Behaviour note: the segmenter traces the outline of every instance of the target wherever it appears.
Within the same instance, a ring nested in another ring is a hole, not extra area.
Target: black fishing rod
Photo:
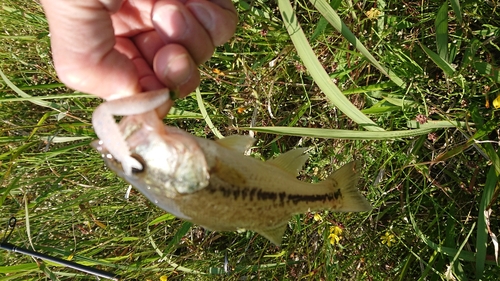
[[[40,259],[50,261],[73,269],[93,275],[99,277],[106,278],[112,280],[121,280],[121,277],[113,273],[97,269],[92,267],[86,266],[73,262],[48,255],[16,246],[7,242],[11,235],[16,225],[17,221],[15,217],[10,217],[8,224],[8,228],[11,228],[6,233],[0,244],[0,248],[9,251],[26,255]]]

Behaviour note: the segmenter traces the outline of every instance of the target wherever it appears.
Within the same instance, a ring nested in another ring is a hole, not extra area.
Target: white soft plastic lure
[[[101,142],[106,144],[107,149],[110,155],[120,162],[126,175],[131,175],[133,168],[140,170],[142,169],[142,164],[132,157],[130,149],[123,135],[127,132],[122,132],[116,122],[113,116],[136,116],[132,118],[140,119],[139,124],[150,127],[151,130],[156,130],[161,122],[156,116],[155,109],[167,101],[170,97],[168,89],[163,89],[142,94],[135,95],[119,99],[107,101],[96,108],[92,117],[92,121],[94,129]]]
[[[369,211],[371,207],[367,200],[361,195],[356,187],[359,178],[360,166],[357,161],[346,164],[322,182],[315,184],[298,181],[296,176],[308,158],[304,149],[292,150],[266,162],[242,154],[253,144],[254,140],[247,136],[236,135],[214,141],[194,136],[174,127],[164,126],[153,110],[168,100],[168,92],[154,91],[131,97],[106,102],[98,107],[93,116],[93,123],[97,134],[101,140],[93,144],[102,154],[107,165],[121,177],[130,183],[159,207],[179,217],[212,230],[229,231],[244,229],[256,231],[277,245],[281,243],[288,222],[293,214],[325,209],[333,211],[346,212]],[[113,115],[126,115],[118,125],[114,122]]]

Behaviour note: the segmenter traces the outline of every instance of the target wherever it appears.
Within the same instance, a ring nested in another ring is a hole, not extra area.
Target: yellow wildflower
[[[368,19],[373,20],[378,18],[382,13],[381,11],[375,8],[371,8],[370,10],[365,13],[368,18]]]
[[[330,229],[330,233],[328,237],[329,240],[331,245],[338,244],[342,238],[341,235],[343,231],[339,226],[331,226]]]
[[[321,221],[323,220],[322,216],[318,213],[315,213],[313,218],[315,222],[316,221]]]
[[[386,244],[389,248],[390,247],[393,245],[391,244],[396,242],[395,237],[395,235],[388,232],[386,232],[385,235],[381,236],[381,242],[382,244]]]
[[[168,279],[166,275],[162,275],[160,278],[160,281],[167,281]]]
[[[494,99],[492,103],[494,108],[497,109],[499,109],[500,107],[500,94],[495,98],[497,99]]]

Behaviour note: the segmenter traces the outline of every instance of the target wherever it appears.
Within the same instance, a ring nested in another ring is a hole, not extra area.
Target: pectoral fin
[[[280,168],[285,171],[296,177],[302,169],[302,168],[305,163],[309,158],[309,154],[304,154],[307,148],[300,148],[292,150],[280,155],[276,158],[265,162]]]
[[[287,224],[285,224],[272,229],[260,230],[255,230],[255,231],[269,240],[276,245],[279,246],[281,245],[282,239],[287,226]]]
[[[236,151],[243,154],[246,150],[247,150],[253,145],[255,141],[252,137],[243,135],[232,135],[215,141],[217,142],[217,143],[225,147]]]

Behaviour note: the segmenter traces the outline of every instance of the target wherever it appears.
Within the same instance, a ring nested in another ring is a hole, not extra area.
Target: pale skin
[[[142,92],[163,89],[163,93],[168,93],[168,89],[175,89],[179,98],[189,94],[199,85],[200,75],[197,66],[209,59],[217,46],[222,44],[233,36],[237,22],[237,14],[231,0],[88,0],[84,1],[62,0],[40,0],[49,22],[53,58],[56,71],[61,81],[69,87],[79,91],[96,95],[109,101],[134,96],[134,98],[108,105],[102,107],[94,123],[102,124],[97,126],[98,136],[112,147],[112,139],[117,137],[117,127],[110,124],[108,116],[117,115],[130,115],[133,109],[145,114],[156,108],[156,116],[150,114],[148,118],[164,118],[173,102],[164,96],[162,103],[155,100],[155,107],[151,108],[148,98],[137,95]],[[118,146],[117,151],[121,151],[115,157],[127,158],[123,147]],[[130,168],[138,168],[138,162],[128,159]]]

